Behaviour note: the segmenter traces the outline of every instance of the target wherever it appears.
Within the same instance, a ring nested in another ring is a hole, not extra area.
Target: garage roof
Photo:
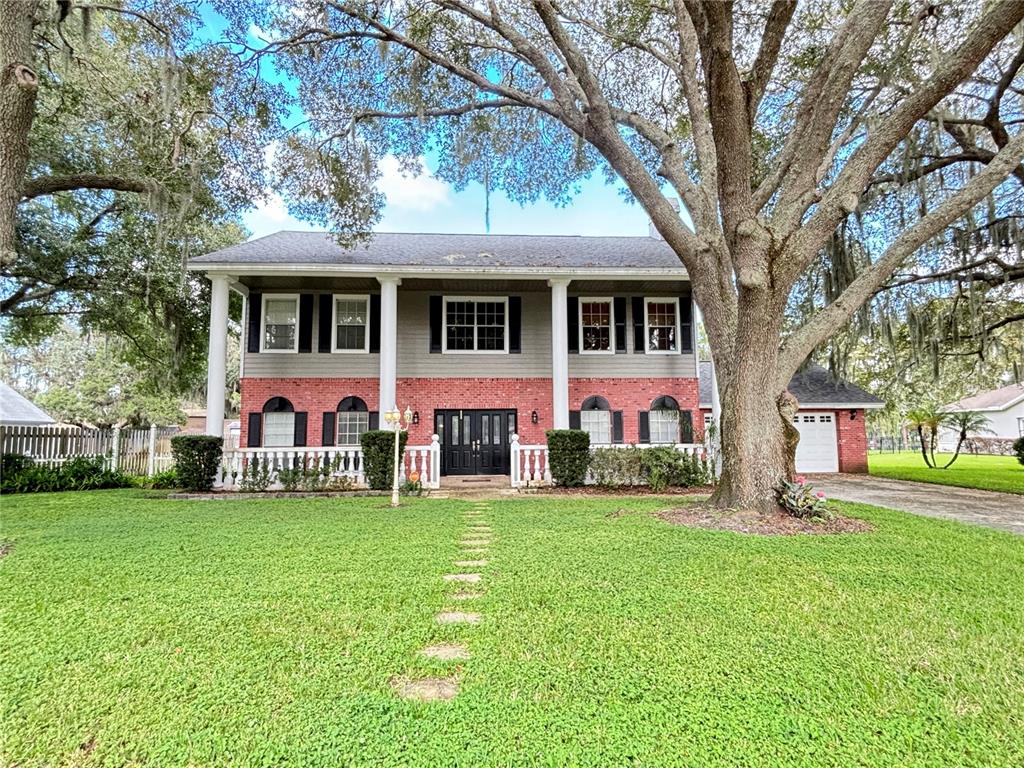
[[[820,365],[812,365],[793,376],[789,384],[789,390],[798,400],[802,408],[824,407],[828,406],[836,407],[883,408],[885,402],[859,387],[836,377]],[[711,361],[701,361],[699,373],[700,390],[699,394],[700,408],[711,409],[712,392]]]

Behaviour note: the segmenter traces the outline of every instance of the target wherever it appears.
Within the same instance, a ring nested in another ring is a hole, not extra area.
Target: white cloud
[[[449,204],[451,191],[448,185],[434,176],[429,170],[423,157],[418,158],[420,170],[418,174],[404,172],[398,159],[392,155],[387,155],[379,161],[378,166],[381,176],[377,183],[377,188],[386,198],[388,208],[422,211],[429,211]]]
[[[283,230],[312,231],[323,231],[324,227],[297,219],[289,214],[285,202],[279,194],[271,192],[256,207],[243,215],[243,222],[251,233],[250,240]]]

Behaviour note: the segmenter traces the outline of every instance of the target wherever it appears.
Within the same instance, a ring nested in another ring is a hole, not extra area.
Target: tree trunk
[[[10,265],[16,260],[15,237],[16,210],[21,198],[29,157],[28,135],[34,118],[38,79],[34,69],[32,38],[39,3],[34,0],[0,0],[0,265]]]

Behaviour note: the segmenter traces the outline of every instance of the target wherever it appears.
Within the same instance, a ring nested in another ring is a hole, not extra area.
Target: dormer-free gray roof
[[[859,387],[834,376],[826,369],[817,365],[812,365],[792,376],[788,389],[798,400],[802,408],[827,405],[843,407],[854,405],[862,407],[879,408],[884,407],[884,401],[876,397]],[[711,362],[701,360],[699,371],[699,399],[701,408],[710,409],[712,404]]]
[[[55,423],[53,418],[5,383],[0,382],[0,425],[25,426],[46,425]]]
[[[952,411],[1002,411],[1024,399],[1024,383],[1017,383],[974,395],[944,406],[943,410]]]
[[[190,266],[209,265],[269,266],[284,265],[360,266],[471,268],[602,269],[635,268],[680,271],[682,266],[674,251],[662,240],[651,237],[620,237],[398,233],[374,233],[369,241],[343,249],[330,233],[283,231],[190,259]]]

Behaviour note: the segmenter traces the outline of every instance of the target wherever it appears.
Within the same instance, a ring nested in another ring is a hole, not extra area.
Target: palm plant
[[[959,411],[942,414],[942,423],[952,429],[957,430],[958,434],[957,446],[952,457],[942,468],[948,468],[956,461],[963,445],[968,438],[969,433],[977,434],[982,432],[993,434],[993,430],[988,427],[990,421],[988,417],[978,412],[968,411]]]
[[[908,412],[907,417],[908,425],[917,432],[919,439],[922,456],[926,465],[930,468],[934,468],[936,464],[934,456],[935,446],[938,439],[938,431],[944,420],[944,415],[932,406],[925,406]]]

